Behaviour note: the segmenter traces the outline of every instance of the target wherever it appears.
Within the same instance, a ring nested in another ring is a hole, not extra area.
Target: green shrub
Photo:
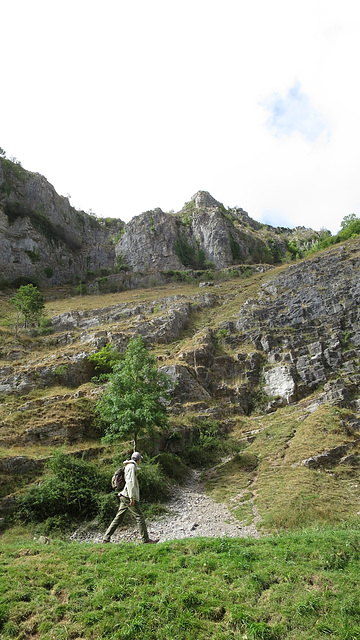
[[[172,271],[170,274],[174,281],[181,282],[187,282],[189,283],[193,281],[192,274],[185,271]]]
[[[51,473],[39,486],[33,486],[20,498],[17,511],[20,518],[28,522],[42,522],[52,517],[61,516],[73,518],[80,517],[84,518],[94,516],[98,510],[98,494],[107,490],[109,483],[108,478],[88,462],[56,452],[48,463],[48,467]]]
[[[236,262],[240,262],[242,258],[242,252],[240,244],[235,240],[230,232],[229,233],[229,238],[230,248],[232,256],[233,261]]]
[[[166,477],[179,483],[183,482],[188,475],[189,471],[188,468],[177,455],[168,452],[164,452],[157,455],[152,461],[159,464],[161,469]]]
[[[50,266],[46,266],[44,270],[44,272],[47,278],[51,278],[52,277],[54,272],[53,273],[53,268]]]
[[[38,287],[38,282],[36,278],[29,276],[21,275],[10,282],[11,286],[15,288],[19,288],[22,286],[33,285],[34,287]]]
[[[73,524],[71,517],[67,514],[62,514],[60,515],[52,516],[46,519],[43,523],[41,530],[44,535],[55,534],[59,535],[63,534],[67,531],[72,528]]]
[[[31,260],[32,264],[36,264],[40,259],[39,251],[37,250],[25,250],[25,252]]]
[[[161,468],[160,464],[146,463],[141,466],[138,476],[141,500],[148,502],[161,502],[167,500],[170,495],[170,484]]]
[[[80,283],[75,289],[75,294],[78,295],[86,295],[88,292],[88,288],[86,284],[80,282]]]
[[[129,267],[128,266],[124,261],[123,255],[121,254],[120,253],[117,257],[116,264],[116,271],[119,272],[125,272],[125,273],[129,271]]]
[[[287,245],[287,251],[292,261],[302,257],[302,254],[300,249],[296,242],[292,240]]]
[[[39,322],[38,330],[37,331],[38,335],[47,335],[53,332],[53,329],[48,318],[44,317],[42,317]]]
[[[109,288],[109,281],[107,276],[99,278],[98,283],[99,290],[101,293],[105,293],[108,292]]]
[[[68,365],[64,364],[63,365],[59,365],[55,368],[53,372],[56,377],[61,378],[66,372],[68,368]]]
[[[275,264],[281,262],[282,260],[282,256],[279,247],[272,238],[268,238],[268,248]]]
[[[10,288],[10,281],[9,283],[8,279],[2,277],[0,280],[0,290],[3,290],[8,288],[9,286]]]
[[[204,250],[200,248],[198,241],[196,247],[189,242],[183,233],[179,233],[175,241],[174,249],[177,256],[182,264],[187,267],[191,267],[196,270],[203,269],[213,266],[207,260]]]
[[[225,447],[224,439],[220,437],[217,423],[213,421],[209,420],[200,426],[198,433],[193,442],[184,452],[182,456],[185,463],[191,466],[209,466],[218,460]]]
[[[107,526],[112,520],[118,508],[119,504],[119,500],[115,492],[105,493],[99,495],[97,502],[98,507],[97,514],[97,520],[100,525]]]
[[[114,345],[108,342],[102,349],[95,353],[89,355],[88,360],[93,364],[95,375],[96,373],[95,381],[102,380],[106,379],[107,375],[112,372],[115,365],[118,362],[123,358],[123,354],[119,353]]]

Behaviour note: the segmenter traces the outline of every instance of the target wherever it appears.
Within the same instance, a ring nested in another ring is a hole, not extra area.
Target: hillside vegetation
[[[200,467],[210,462],[209,491],[219,499],[224,485],[230,507],[245,520],[249,517],[250,499],[256,498],[264,530],[271,531],[309,525],[314,522],[340,522],[354,517],[359,509],[358,472],[359,427],[357,415],[358,377],[357,260],[360,245],[356,240],[329,250],[318,257],[245,277],[219,279],[200,289],[196,282],[98,296],[66,297],[66,290],[45,292],[48,328],[44,335],[21,330],[14,336],[15,311],[3,295],[1,310],[1,359],[2,386],[0,452],[2,514],[5,518],[25,488],[47,472],[46,460],[57,448],[95,462],[100,459],[110,475],[118,447],[102,445],[103,428],[93,409],[105,386],[93,382],[94,369],[87,356],[109,343],[122,351],[131,336],[141,334],[162,370],[171,375],[175,384],[169,409],[170,431],[140,445],[152,458],[165,449],[195,464],[187,449],[193,447]],[[124,454],[132,447],[127,441],[121,447]],[[205,433],[212,456],[206,454]],[[233,459],[226,463],[220,461],[230,453]]]
[[[0,599],[3,638],[129,638],[136,634],[146,638],[319,638],[325,636],[343,639],[360,638],[360,612],[355,595],[358,568],[360,405],[359,239],[354,238],[290,265],[219,271],[214,280],[198,279],[103,295],[79,296],[66,286],[43,291],[47,322],[36,328],[14,330],[17,316],[8,292],[1,294],[0,329],[0,472],[3,575],[7,585]],[[254,504],[260,516],[260,540],[199,539],[164,543],[151,550],[131,544],[108,548],[69,542],[69,534],[78,524],[108,522],[117,506],[108,484],[115,467],[131,452],[131,441],[107,445],[103,443],[104,427],[94,409],[105,385],[94,380],[94,363],[88,358],[109,343],[123,353],[130,339],[140,334],[162,371],[173,379],[167,431],[139,440],[139,449],[147,455],[141,489],[147,518],[155,518],[166,510],[167,491],[186,476],[188,466],[201,469],[209,496],[224,502],[244,526],[252,521]]]

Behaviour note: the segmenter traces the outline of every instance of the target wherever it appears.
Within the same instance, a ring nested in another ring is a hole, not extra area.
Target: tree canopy
[[[106,430],[103,441],[109,443],[130,438],[134,441],[135,448],[138,437],[146,433],[151,435],[155,432],[155,427],[164,428],[168,423],[167,411],[165,401],[168,397],[168,392],[172,383],[170,377],[158,370],[155,359],[145,347],[142,337],[138,336],[130,340],[124,355],[114,366],[113,372],[109,374],[107,387],[96,406],[101,418],[106,423]]]
[[[360,233],[360,219],[353,213],[345,216],[341,223],[341,229],[338,234],[339,241],[347,240],[348,239],[357,237]]]
[[[17,330],[19,319],[23,316],[25,328],[39,322],[44,313],[44,309],[45,307],[42,295],[38,288],[31,284],[29,284],[20,286],[15,295],[9,300],[15,307],[18,313],[16,323],[16,330]]]

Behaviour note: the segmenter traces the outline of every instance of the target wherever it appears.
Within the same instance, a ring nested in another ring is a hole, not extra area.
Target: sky
[[[343,216],[353,213],[360,216],[360,129],[359,104],[360,17],[359,0],[186,0],[0,0],[1,48],[0,144],[9,158],[16,157],[26,169],[43,174],[61,195],[69,195],[72,206],[102,217],[116,217],[126,222],[143,212],[159,207],[164,211],[179,211],[198,190],[205,190],[227,207],[241,206],[253,219],[276,226],[302,226],[338,232]]]

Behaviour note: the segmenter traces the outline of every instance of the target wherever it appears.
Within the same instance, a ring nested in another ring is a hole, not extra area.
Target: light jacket
[[[121,495],[125,496],[131,500],[140,501],[140,496],[139,485],[137,477],[138,466],[136,462],[131,460],[128,460],[123,462],[125,469],[125,488],[121,491]]]

